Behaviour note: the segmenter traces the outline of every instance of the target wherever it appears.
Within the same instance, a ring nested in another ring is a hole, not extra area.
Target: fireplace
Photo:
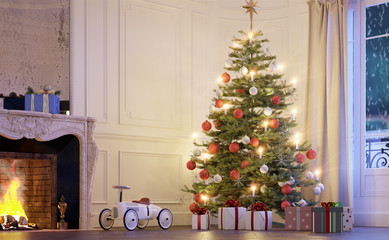
[[[57,205],[60,198],[63,194],[68,204],[65,219],[71,228],[87,229],[91,227],[91,217],[90,213],[91,201],[91,186],[97,154],[97,149],[92,134],[94,126],[94,119],[89,118],[24,111],[14,111],[0,110],[0,181],[1,185],[10,178],[10,170],[14,166],[16,176],[20,178],[23,185],[22,192],[26,214],[30,222],[36,223],[41,228],[56,228],[56,224],[59,220]]]

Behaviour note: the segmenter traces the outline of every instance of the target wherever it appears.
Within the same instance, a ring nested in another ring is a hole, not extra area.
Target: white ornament
[[[276,69],[276,66],[274,64],[270,64],[269,68],[270,68],[272,72],[273,70],[273,73]]]
[[[253,86],[254,87],[252,87],[249,89],[249,93],[252,95],[256,95],[258,92],[257,88]]]
[[[225,67],[228,68],[232,67],[233,63],[231,60],[227,60],[225,63]]]
[[[290,185],[293,185],[295,183],[295,179],[292,177],[291,176],[289,181],[286,182]]]
[[[241,67],[239,71],[241,75],[246,76],[248,73],[248,69],[244,66],[242,67]]]
[[[264,109],[264,111],[263,111],[265,115],[266,116],[270,116],[272,113],[272,109],[270,107],[266,107],[268,108]]]
[[[263,173],[267,173],[268,171],[268,166],[264,164],[260,167],[260,172]]]
[[[211,112],[216,110],[216,108],[214,104],[211,104],[209,107],[209,109]]]
[[[319,187],[322,192],[324,189],[324,185],[321,183],[320,183],[316,185],[318,186],[316,187]]]
[[[217,96],[223,96],[223,91],[221,89],[217,89],[216,92]]]
[[[301,200],[292,204],[292,206],[296,206],[303,207],[307,206],[307,202],[303,199],[301,199]]]
[[[260,189],[261,193],[265,193],[265,192],[267,188],[266,184],[265,186],[264,184],[263,187],[262,185]]]
[[[262,53],[267,53],[268,52],[268,48],[264,47],[263,47],[262,51],[264,52]]]
[[[287,183],[285,182],[278,182],[278,184],[281,188],[282,187]]]
[[[322,192],[321,191],[320,187],[317,186],[313,188],[313,193],[314,195],[318,195]]]
[[[250,143],[250,139],[247,135],[242,138],[242,143],[245,144],[249,144]]]
[[[305,176],[306,178],[310,180],[313,179],[313,173],[310,171],[308,171]]]
[[[201,153],[200,149],[196,148],[193,150],[193,154],[195,157],[199,157],[201,154]]]
[[[214,176],[214,182],[216,183],[220,183],[222,181],[222,177],[218,174]]]

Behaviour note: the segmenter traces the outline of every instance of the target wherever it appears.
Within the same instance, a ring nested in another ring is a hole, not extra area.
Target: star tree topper
[[[250,30],[252,33],[252,27],[253,13],[258,14],[256,10],[258,10],[261,8],[256,6],[256,4],[259,2],[255,2],[254,4],[253,0],[250,0],[249,2],[246,0],[245,1],[247,5],[243,6],[242,7],[246,9],[246,13],[250,13]]]

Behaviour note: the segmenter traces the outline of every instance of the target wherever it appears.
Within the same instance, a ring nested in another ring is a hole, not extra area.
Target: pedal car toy
[[[132,231],[137,227],[141,229],[145,228],[148,224],[149,220],[155,219],[156,218],[160,227],[164,230],[169,229],[173,221],[173,217],[171,211],[165,208],[163,209],[153,204],[151,204],[149,198],[143,198],[138,201],[126,202],[122,202],[122,196],[123,190],[130,189],[130,187],[126,186],[122,186],[116,185],[112,188],[120,190],[120,201],[115,204],[112,208],[112,210],[107,208],[102,210],[99,216],[99,223],[101,227],[105,230],[109,230],[113,225],[115,219],[123,219],[123,223],[127,230]]]

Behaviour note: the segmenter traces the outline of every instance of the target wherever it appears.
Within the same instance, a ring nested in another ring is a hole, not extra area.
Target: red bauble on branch
[[[211,143],[209,146],[209,152],[212,154],[216,153],[217,151],[218,153],[219,147],[216,143]]]
[[[281,192],[285,195],[290,195],[292,192],[292,188],[287,184],[286,184],[282,187]]]
[[[245,93],[245,90],[243,89],[237,89],[234,91],[240,94],[241,94]]]
[[[214,127],[218,130],[220,130],[222,125],[220,120],[218,120],[214,122]]]
[[[196,163],[194,161],[190,160],[189,160],[186,165],[189,170],[194,170],[196,167]]]
[[[240,174],[236,168],[234,169],[230,172],[230,175],[231,179],[236,180],[238,180],[240,178]]]
[[[206,169],[202,169],[204,170],[200,171],[199,175],[202,180],[207,180],[209,177],[209,173]]]
[[[316,152],[312,149],[311,149],[307,151],[306,155],[308,159],[313,160],[316,156]]]
[[[295,158],[298,163],[303,163],[305,159],[304,155],[301,153],[297,153],[299,154],[296,154]]]
[[[270,122],[270,127],[274,129],[278,127],[279,125],[279,121],[275,118],[273,118]]]
[[[202,123],[202,128],[204,131],[208,131],[212,128],[212,124],[207,120]]]
[[[230,75],[226,72],[224,73],[223,73],[221,77],[223,82],[226,83],[230,81]]]
[[[281,203],[281,207],[284,211],[286,207],[290,207],[291,205],[289,201],[285,200]]]
[[[273,96],[271,100],[274,105],[278,105],[281,101],[280,97],[278,95],[274,95],[276,96]]]
[[[244,168],[249,166],[249,162],[246,160],[244,160],[241,164],[241,168],[244,169]]]
[[[240,148],[239,149],[239,144],[235,142],[234,142],[230,144],[229,147],[230,152],[234,153],[238,152]]]
[[[198,203],[202,203],[203,201],[201,193],[197,193],[194,197],[194,201]]]
[[[194,202],[190,205],[189,209],[192,213],[196,211],[197,208],[199,208],[198,204],[195,202]]]
[[[221,99],[217,99],[215,103],[215,106],[218,108],[222,108],[224,104],[224,103]]]
[[[241,109],[237,108],[234,112],[233,114],[236,119],[241,119],[243,116],[243,111]]]
[[[255,137],[250,140],[250,143],[253,147],[257,147],[259,144],[259,140]]]

